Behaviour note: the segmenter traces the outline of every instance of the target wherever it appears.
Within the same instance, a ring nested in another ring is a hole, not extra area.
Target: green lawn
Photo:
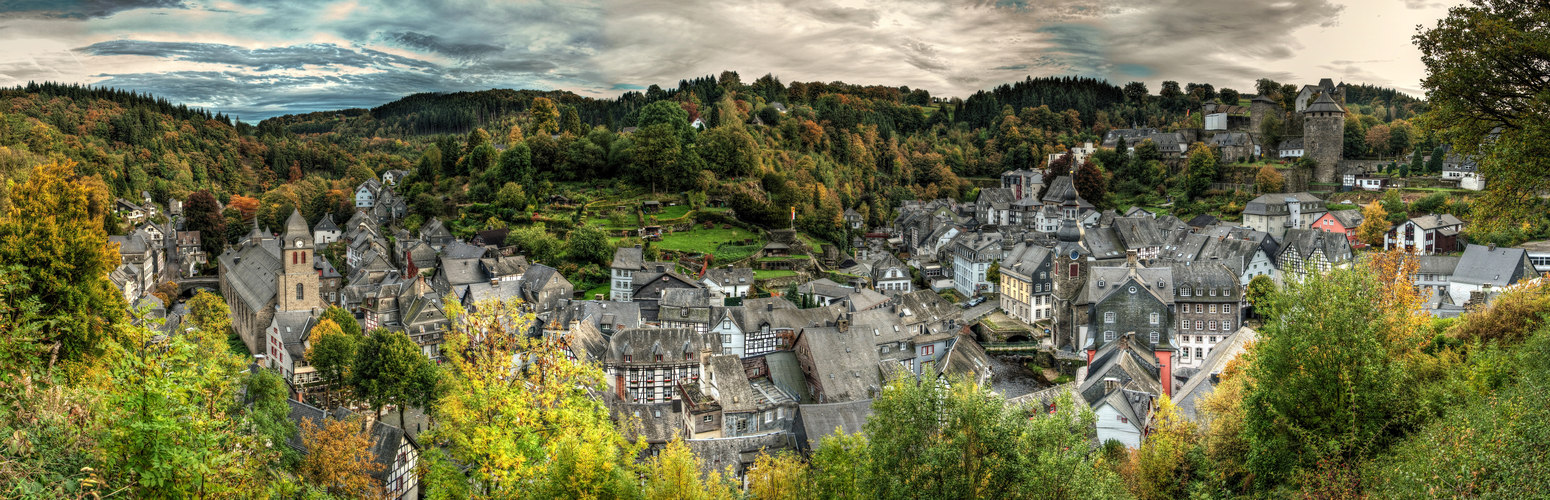
[[[787,277],[796,275],[796,271],[784,270],[762,270],[757,269],[753,270],[755,280],[763,280]]]
[[[791,256],[781,257],[777,256],[765,257],[758,259],[758,261],[763,262],[767,262],[791,260],[798,260],[807,259],[810,257],[806,255],[789,255]]]
[[[591,300],[599,294],[606,299],[610,296],[610,285],[605,284],[605,285],[600,286],[586,291],[582,297],[583,300]]]
[[[698,226],[691,230],[664,234],[660,242],[653,243],[656,247],[665,250],[690,253],[713,254],[716,262],[730,262],[746,258],[762,248],[763,240],[755,233],[739,228],[723,229],[719,227],[711,229],[705,229]],[[732,244],[750,238],[756,239],[756,243],[752,245],[744,245]]]
[[[689,210],[689,205],[678,205],[676,206],[663,206],[659,213],[651,214],[645,214],[649,217],[654,217],[658,220],[667,220],[680,218],[688,214]]]

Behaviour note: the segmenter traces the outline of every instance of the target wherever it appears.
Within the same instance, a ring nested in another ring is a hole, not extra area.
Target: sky
[[[672,0],[525,1],[469,0],[0,0],[0,87],[43,81],[92,84],[144,92],[254,121],[282,114],[376,106],[413,93],[513,88],[569,90],[584,96],[611,97],[654,84],[674,88],[679,80],[736,70],[746,83],[769,72],[786,81],[838,81],[926,88],[934,95],[960,97],[1030,76],[1081,75],[1115,82],[1144,81],[1155,94],[1163,81],[1200,82],[1252,93],[1254,80],[1267,77],[1285,83],[1315,83],[1321,78],[1395,88],[1419,97],[1424,68],[1411,40],[1417,25],[1433,26],[1457,0],[1187,0],[771,0],[734,1]]]

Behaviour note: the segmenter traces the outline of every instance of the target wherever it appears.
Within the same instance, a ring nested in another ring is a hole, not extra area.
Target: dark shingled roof
[[[833,327],[803,328],[799,342],[805,342],[808,347],[807,351],[812,358],[807,366],[813,372],[809,375],[823,386],[826,402],[853,401],[872,398],[881,387],[878,369],[879,357],[869,331],[864,337],[859,329],[852,328],[843,333]]]
[[[1179,409],[1187,418],[1198,419],[1196,405],[1200,399],[1212,393],[1228,363],[1247,350],[1248,345],[1257,339],[1257,331],[1247,327],[1242,327],[1226,337],[1219,343],[1212,347],[1197,371],[1174,395]]]
[[[799,406],[793,431],[798,435],[798,445],[809,451],[817,448],[822,438],[836,433],[848,435],[862,432],[865,422],[872,413],[871,399],[838,403],[806,404]]]
[[[1321,93],[1319,97],[1305,108],[1304,112],[1326,112],[1345,113],[1345,110],[1330,97],[1328,93]]]

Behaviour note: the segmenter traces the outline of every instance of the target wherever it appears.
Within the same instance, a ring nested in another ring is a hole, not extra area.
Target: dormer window
[[[1116,312],[1104,312],[1104,323],[1109,324],[1115,323],[1116,317]]]
[[[1191,296],[1191,291],[1190,287],[1186,286],[1182,286],[1180,289],[1180,296],[1187,297]]]

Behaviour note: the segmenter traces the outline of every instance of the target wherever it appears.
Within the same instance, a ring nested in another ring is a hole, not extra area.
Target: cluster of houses
[[[438,360],[451,323],[446,310],[453,301],[472,312],[491,301],[520,300],[534,320],[516,326],[532,336],[558,340],[572,359],[601,365],[608,385],[601,399],[651,449],[682,438],[710,469],[728,469],[740,478],[760,450],[809,451],[825,434],[859,431],[881,389],[893,379],[947,376],[988,384],[999,374],[974,328],[980,318],[942,296],[949,289],[966,298],[996,293],[997,306],[1057,358],[1079,364],[1074,382],[1013,398],[1012,402],[1050,410],[1062,393],[1098,413],[1097,438],[1138,446],[1159,396],[1170,395],[1188,415],[1230,360],[1254,340],[1245,290],[1255,276],[1284,281],[1353,264],[1360,211],[1328,209],[1325,201],[1308,193],[1265,194],[1246,204],[1241,226],[1202,216],[1188,221],[1139,209],[1101,211],[1082,197],[1069,177],[1018,169],[1002,174],[1000,187],[984,189],[973,203],[945,199],[905,203],[887,228],[867,228],[862,216],[848,209],[843,218],[857,235],[847,253],[826,245],[819,260],[829,272],[819,279],[792,281],[795,296],[758,296],[753,268],[689,266],[673,261],[652,261],[640,246],[615,249],[607,296],[577,297],[575,287],[553,267],[529,260],[506,245],[506,230],[483,231],[463,240],[433,217],[412,233],[397,224],[409,211],[393,188],[408,172],[391,171],[356,188],[356,213],[342,224],[329,214],[312,223],[295,211],[279,232],[258,227],[218,256],[220,289],[232,313],[234,328],[262,368],[278,371],[293,389],[292,418],[318,420],[349,417],[347,410],[327,411],[303,402],[330,390],[304,358],[310,333],[328,306],[354,313],[364,330],[382,328],[406,333],[429,359]],[[1461,244],[1462,221],[1450,215],[1425,215],[1392,227],[1383,247],[1403,248],[1422,255],[1415,278],[1437,316],[1455,315],[1515,283],[1550,269],[1550,246],[1516,249]],[[194,256],[199,235],[167,234],[150,224],[117,239],[125,261],[113,276],[131,302],[153,285],[169,251]],[[393,498],[414,497],[418,430],[373,421],[372,453],[384,467],[378,478]],[[1183,155],[1183,139],[1151,130],[1112,131],[1104,143],[1155,141],[1170,155]],[[774,234],[753,265],[780,261],[802,245],[792,234]],[[344,248],[339,268],[319,253],[330,244]],[[1217,147],[1253,145],[1225,136]],[[1316,111],[1328,94],[1309,104]]]

